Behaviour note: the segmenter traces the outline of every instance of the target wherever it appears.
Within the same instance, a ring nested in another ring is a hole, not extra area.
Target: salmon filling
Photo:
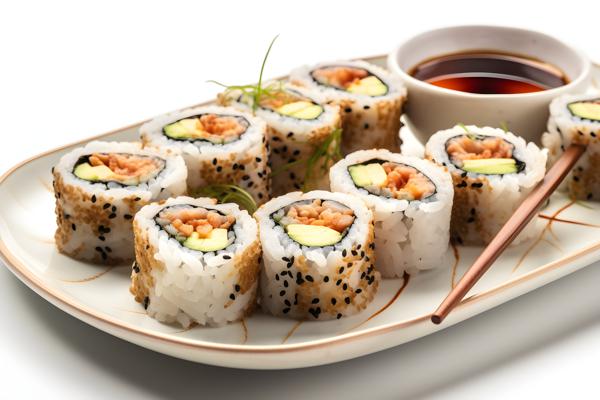
[[[406,165],[386,162],[382,164],[387,177],[382,189],[384,193],[389,193],[389,197],[408,200],[421,200],[430,196],[435,193],[436,188],[432,181],[426,176],[415,168]]]
[[[95,153],[88,156],[82,157],[75,167],[74,174],[84,180],[106,182],[112,181],[127,185],[137,185],[153,178],[165,167],[165,161],[156,157],[129,154],[115,153]]]
[[[446,151],[452,163],[459,168],[462,168],[465,160],[490,159],[508,159],[513,158],[514,145],[498,137],[470,135],[461,135],[451,138],[446,145]]]
[[[225,144],[237,140],[248,129],[249,125],[248,121],[244,118],[239,116],[234,116],[211,114],[206,114],[188,118],[177,121],[164,127],[163,132],[172,139],[191,140],[204,140],[218,144]]]
[[[211,232],[215,229],[229,229],[235,222],[235,218],[231,215],[223,215],[216,211],[207,209],[200,207],[190,208],[171,209],[163,210],[159,215],[160,221],[165,229],[167,224],[173,228],[168,232],[174,235],[180,237],[182,236],[186,238],[192,236],[195,232],[199,238],[207,238],[211,236]]]
[[[311,74],[313,78],[320,84],[333,87],[344,90],[348,89],[353,84],[357,84],[362,79],[367,77],[371,74],[365,69],[342,66],[334,66],[330,67],[327,67],[314,70]]]
[[[273,218],[281,225],[285,227],[291,224],[297,224],[327,227],[341,233],[345,232],[353,223],[355,218],[353,210],[335,201],[315,199],[316,200],[297,202],[275,212]]]

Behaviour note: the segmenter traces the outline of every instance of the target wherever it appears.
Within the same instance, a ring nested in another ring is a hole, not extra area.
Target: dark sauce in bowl
[[[477,94],[512,94],[538,92],[562,86],[570,82],[563,71],[551,64],[529,57],[490,50],[479,50],[443,55],[422,61],[410,70],[409,74],[419,80],[448,89]]]

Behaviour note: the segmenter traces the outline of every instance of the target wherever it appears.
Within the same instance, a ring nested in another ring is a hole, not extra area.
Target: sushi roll
[[[396,152],[400,151],[400,119],[402,106],[406,98],[406,90],[400,80],[381,68],[363,61],[339,61],[307,66],[303,66],[292,71],[290,75],[290,81],[295,84],[306,87],[323,101],[339,105],[342,112],[343,142],[342,148],[345,154],[361,149],[384,148]]]
[[[451,177],[447,170],[430,161],[392,153],[386,150],[365,150],[352,153],[334,165],[330,171],[331,190],[338,192],[342,192],[358,196],[370,207],[374,215],[377,268],[384,278],[402,277],[405,271],[411,273],[421,270],[446,266],[450,263],[449,240],[450,222],[453,199],[453,186]]]
[[[217,184],[235,184],[250,193],[259,205],[268,200],[270,192],[270,170],[268,166],[268,145],[266,137],[266,125],[262,120],[251,115],[233,108],[214,106],[206,106],[193,108],[160,116],[140,127],[141,139],[145,147],[168,149],[181,153],[188,169],[188,189],[190,193],[196,193],[206,185]]]
[[[307,161],[320,146],[336,146],[329,139],[336,129],[340,128],[341,122],[339,106],[320,103],[308,95],[304,89],[296,86],[279,82],[272,82],[266,85],[270,93],[262,97],[254,112],[256,116],[266,121],[271,152],[270,157],[272,172],[272,195],[276,196],[300,189],[307,186],[317,189],[328,189],[329,185],[327,172],[332,163],[325,165],[316,165],[313,171],[307,172]],[[219,97],[219,102],[224,105],[229,105],[244,111],[252,112],[254,100],[251,96],[245,95],[240,91],[234,90],[223,93]],[[305,178],[309,178],[310,182],[305,182]]]
[[[258,221],[264,259],[264,265],[261,276],[261,305],[264,310],[276,316],[284,316],[302,320],[323,320],[339,318],[357,313],[366,307],[372,300],[378,287],[380,275],[375,269],[372,213],[359,198],[345,194],[322,191],[313,191],[306,193],[294,192],[273,199],[261,207],[255,214]]]
[[[141,209],[134,219],[135,249],[136,260],[133,266],[130,290],[136,300],[142,304],[150,316],[164,323],[177,323],[188,328],[192,323],[215,326],[238,320],[251,312],[255,304],[258,282],[261,252],[256,221],[245,211],[241,211],[236,204],[215,204],[214,200],[207,198],[179,197],[148,205]]]
[[[570,144],[583,144],[587,146],[586,150],[562,184],[561,189],[567,191],[572,198],[583,200],[600,200],[600,95],[565,95],[554,100],[550,105],[550,114],[547,131],[542,137],[542,144],[549,150],[549,165],[553,164]]]
[[[547,154],[533,143],[527,143],[524,139],[504,130],[487,127],[457,125],[451,129],[439,131],[431,136],[425,147],[425,156],[448,169],[452,175],[454,186],[454,197],[451,222],[451,237],[460,244],[470,244],[477,245],[489,243],[496,234],[530,192],[544,177]],[[516,244],[532,237],[538,230],[534,219],[512,243]]]
[[[142,149],[139,143],[100,142],[96,141],[75,149],[64,155],[53,169],[53,184],[56,201],[56,213],[57,229],[55,235],[55,242],[59,251],[76,259],[98,263],[115,264],[132,260],[134,256],[132,222],[133,217],[141,207],[153,201],[183,194],[185,193],[187,172],[184,161],[180,156],[168,155],[155,151]]]

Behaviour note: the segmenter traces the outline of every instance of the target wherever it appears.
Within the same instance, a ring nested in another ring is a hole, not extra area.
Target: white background
[[[101,2],[25,1],[0,4],[0,171],[34,154],[210,98],[219,89],[204,82],[210,78],[234,84],[255,81],[266,46],[275,33],[280,35],[266,69],[268,78],[279,75],[302,63],[386,53],[403,39],[428,28],[452,24],[502,24],[532,28],[552,34],[587,51],[594,58],[600,61],[600,3],[596,1],[545,2],[503,1],[309,1],[262,3],[256,1],[165,2],[105,0]],[[289,398],[459,398],[598,398],[598,372],[600,368],[600,268],[597,264],[455,327],[405,345],[367,357],[323,367],[289,371],[244,371],[198,365],[157,354],[99,332],[52,307],[24,286],[4,268],[0,268],[0,302],[4,313],[0,327],[0,398],[169,398],[236,397],[252,399]]]

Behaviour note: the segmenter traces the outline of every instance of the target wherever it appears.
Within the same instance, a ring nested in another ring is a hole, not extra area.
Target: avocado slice
[[[198,132],[196,121],[197,120],[188,118],[176,122],[165,126],[164,131],[166,135],[172,138],[178,139],[183,138],[189,138],[194,137],[194,134]]]
[[[329,246],[337,243],[342,239],[342,235],[335,230],[324,226],[298,224],[289,224],[286,228],[290,238],[302,245],[312,247],[320,247]]]
[[[228,240],[227,229],[217,228],[218,229],[213,229],[207,238],[200,238],[197,232],[193,232],[191,236],[186,239],[183,243],[184,246],[193,250],[205,252],[217,251],[223,249],[228,246],[229,242]]]
[[[600,121],[600,103],[586,102],[577,102],[568,104],[568,108],[572,114],[581,118],[598,121]]]
[[[89,181],[105,181],[109,180],[114,175],[112,170],[108,167],[104,165],[96,166],[92,166],[88,163],[83,163],[76,166],[75,170],[73,171],[74,175],[81,179]]]
[[[358,187],[364,187],[373,185],[380,186],[384,184],[387,178],[387,175],[382,165],[378,163],[373,163],[365,165],[353,165],[348,168],[350,175],[354,183]]]
[[[362,94],[370,96],[378,96],[385,95],[388,91],[388,87],[376,76],[372,75],[362,79],[357,82],[352,83],[346,90],[351,93],[358,94]]]
[[[488,159],[482,159],[464,160],[462,168],[465,171],[481,174],[486,174],[495,175],[517,173],[517,168],[516,161],[511,158],[492,158]]]
[[[323,111],[323,109],[320,105],[314,104],[308,101],[297,101],[278,107],[275,111],[280,114],[293,117],[299,119],[304,119],[306,120],[315,119],[320,116]]]

